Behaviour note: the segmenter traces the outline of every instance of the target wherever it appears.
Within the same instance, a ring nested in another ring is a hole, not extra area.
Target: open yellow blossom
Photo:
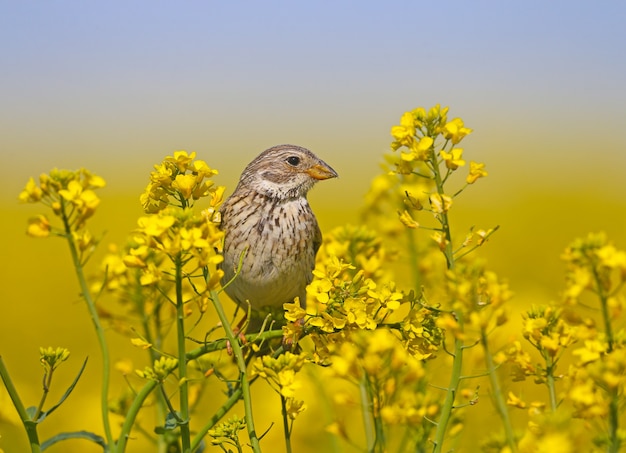
[[[527,404],[512,392],[510,390],[508,393],[507,404],[518,408],[523,409],[527,407]]]
[[[196,179],[194,175],[190,174],[178,174],[172,183],[172,188],[180,192],[182,196],[186,199],[190,199],[196,185]]]
[[[169,228],[173,226],[176,221],[176,218],[170,215],[161,215],[159,216],[154,216],[140,217],[138,220],[139,230],[143,233],[150,237],[161,237]]]
[[[20,194],[18,199],[22,202],[30,202],[32,203],[40,201],[42,198],[43,191],[41,189],[35,182],[31,176],[28,181],[24,190]]]
[[[186,172],[189,166],[196,156],[195,152],[190,153],[190,154],[183,150],[179,151],[175,151],[172,156],[167,156],[164,160],[164,162],[170,162],[176,165],[179,172]]]
[[[44,238],[49,236],[51,230],[51,226],[46,216],[42,215],[39,215],[28,220],[27,233],[29,236],[39,238]]]
[[[445,138],[449,140],[454,144],[458,144],[463,138],[471,133],[472,129],[464,127],[464,124],[462,118],[455,118],[445,124],[443,134]]]
[[[409,112],[405,112],[402,116],[400,120],[400,125],[391,127],[391,134],[400,146],[407,146],[411,143],[416,132],[413,115]]]
[[[469,184],[473,184],[477,179],[488,176],[488,172],[484,170],[485,164],[483,163],[477,163],[473,161],[470,161],[470,170],[465,182]]]
[[[451,170],[456,170],[459,166],[464,166],[466,162],[462,158],[463,149],[459,148],[453,148],[449,153],[441,149],[440,154],[445,163],[446,167]]]
[[[401,211],[403,212],[398,211],[400,222],[407,227],[413,229],[419,228],[419,223],[415,220],[412,217],[408,212],[407,210]]]
[[[430,195],[429,200],[432,211],[436,214],[442,214],[447,213],[452,205],[453,201],[451,197],[444,194],[434,193]]]
[[[607,244],[599,249],[595,252],[600,261],[600,264],[609,268],[615,268],[619,269],[626,270],[626,252],[621,250],[617,250],[613,244]]]
[[[188,250],[192,248],[205,248],[209,247],[209,242],[206,237],[206,230],[201,229],[196,227],[197,228],[186,229],[188,228],[181,228],[179,232],[181,237],[181,246],[183,250]]]
[[[429,152],[432,148],[434,142],[433,137],[425,136],[418,140],[413,140],[410,144],[406,145],[410,152],[401,152],[401,158],[405,161],[410,162],[416,160],[422,161],[428,159]]]
[[[606,343],[598,340],[588,340],[584,342],[584,347],[577,349],[572,353],[577,356],[578,356],[582,364],[586,364],[600,359],[601,355],[605,353],[607,348]]]

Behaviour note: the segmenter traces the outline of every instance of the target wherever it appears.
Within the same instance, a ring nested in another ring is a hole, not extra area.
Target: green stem
[[[238,386],[233,392],[229,398],[213,415],[203,427],[202,426],[192,441],[191,446],[192,451],[195,451],[200,445],[204,437],[210,429],[214,427],[226,414],[242,397],[242,388]]]
[[[83,268],[74,238],[68,216],[66,214],[64,204],[63,207],[63,219],[65,231],[65,238],[67,239],[70,252],[83,297],[85,301],[96,332],[102,358],[102,378],[101,401],[101,412],[107,445],[107,450],[111,448],[115,445],[111,429],[109,415],[109,404],[108,399],[110,379],[110,357],[103,327],[102,327],[95,303],[92,297],[85,277]]]
[[[364,374],[363,378],[359,386],[362,410],[364,429],[366,440],[366,452],[372,452],[376,441],[375,432],[373,425],[372,402],[370,401],[369,394],[367,387],[367,376]]]
[[[446,395],[437,426],[434,443],[433,453],[441,453],[448,424],[450,421],[454,404],[460,381],[462,369],[464,344],[462,339],[455,337],[454,346],[452,370],[448,387],[447,386]],[[450,226],[447,212],[443,212],[438,216],[441,226],[441,230],[446,241],[443,252],[446,260],[448,270],[453,270],[455,266],[454,252],[453,247]],[[429,162],[432,169],[437,191],[441,197],[445,194],[438,161],[433,149]],[[453,312],[458,322],[460,332],[463,332],[464,324],[463,313],[459,312]]]
[[[147,308],[146,297],[140,282],[140,271],[134,274],[135,279],[134,286],[134,292],[132,297],[142,322],[143,334],[147,342],[156,346],[157,351],[153,348],[148,348],[149,363],[154,363],[159,357],[157,350],[161,350],[162,343],[162,339],[160,335],[160,318],[156,314],[152,317],[148,316],[146,312]],[[165,401],[162,394],[159,392],[156,397],[156,420],[160,421],[165,420],[167,411]],[[166,453],[168,445],[168,434],[157,436],[156,441],[156,449],[157,453]],[[155,326],[153,335],[150,320],[153,320]],[[160,309],[156,306],[155,312]]]
[[[41,414],[51,385],[52,377],[55,368],[50,368],[50,372],[45,375],[43,386],[43,393],[39,404],[33,417],[33,420],[38,420]]]
[[[287,412],[286,402],[286,398],[281,394],[280,396],[281,400],[281,409],[283,421],[283,429],[285,438],[286,446],[286,453],[292,453],[291,440],[291,430],[289,424],[289,418]]]
[[[185,316],[184,309],[182,269],[183,265],[180,253],[175,260],[176,309],[176,315],[178,363],[180,406],[180,416],[183,422],[179,423],[181,436],[182,453],[191,453],[189,418],[189,404],[187,374],[186,345],[186,334],[184,326],[184,320]]]
[[[547,387],[548,387],[550,402],[550,407],[552,412],[556,411],[558,405],[557,401],[556,392],[556,385],[554,375],[556,364],[552,356],[548,352],[545,359],[546,361]]]
[[[461,339],[455,337],[452,369],[449,384],[446,391],[446,396],[437,425],[434,443],[433,453],[441,453],[448,424],[451,418],[455,400],[461,378],[464,345]],[[462,332],[463,330],[464,321],[459,313],[457,313],[459,327]]]
[[[209,342],[200,347],[194,349],[187,352],[186,357],[187,361],[193,360],[206,354],[220,350],[227,349],[229,342],[227,339],[222,339]],[[257,342],[262,342],[283,337],[283,332],[281,328],[280,330],[270,330],[260,333],[254,333],[245,335],[245,340],[248,342],[256,341]]]
[[[612,352],[614,347],[614,337],[611,322],[608,304],[608,296],[604,290],[602,282],[597,270],[597,269],[592,262],[592,269],[597,290],[597,293],[600,300],[602,313],[605,329],[606,340],[608,345],[607,350],[608,354]]]
[[[239,340],[235,335],[228,319],[219,300],[217,291],[211,291],[211,300],[222,325],[225,331],[227,338],[230,342],[239,372],[239,379],[244,405],[245,416],[246,424],[251,446],[255,453],[261,453],[259,440],[255,430],[250,389],[250,382],[248,378],[245,359]]]
[[[7,369],[1,356],[0,357],[0,375],[8,394],[16,409],[27,434],[32,453],[40,453],[41,451],[37,430],[37,425],[36,421],[31,420],[26,411],[15,387],[11,379]]]
[[[494,364],[492,355],[489,348],[488,337],[484,329],[481,329],[481,342],[485,355],[485,360],[496,408],[500,416],[503,423],[508,445],[511,452],[516,453],[517,451],[517,446],[510,416],[500,383],[496,372],[496,368]]]
[[[609,297],[603,287],[602,281],[598,273],[596,266],[592,262],[592,268],[597,290],[597,293],[600,300],[602,313],[605,329],[605,333],[607,344],[607,353],[611,353],[614,349],[614,343],[615,341],[611,321],[608,301]],[[607,448],[607,453],[618,453],[622,444],[619,432],[619,394],[615,391],[610,391],[609,416],[609,444]]]
[[[444,235],[446,242],[443,252],[446,259],[448,269],[452,270],[455,265],[454,253],[449,221],[447,212],[443,212],[437,216],[441,225],[441,229]],[[434,152],[430,162],[437,190],[437,192],[442,197],[445,193],[438,162]]]
[[[618,453],[621,448],[622,441],[619,434],[619,395],[617,391],[611,391],[611,399],[609,405],[609,438],[610,442],[607,449],[607,453]]]
[[[407,243],[411,268],[413,275],[415,291],[419,291],[422,285],[422,277],[419,266],[418,261],[418,252],[417,245],[416,236],[415,232],[411,229],[407,228],[406,231],[407,239]]]
[[[137,415],[147,397],[156,387],[158,383],[156,380],[150,380],[140,389],[128,410],[124,420],[116,448],[115,453],[123,453],[126,447],[126,443],[129,437]]]

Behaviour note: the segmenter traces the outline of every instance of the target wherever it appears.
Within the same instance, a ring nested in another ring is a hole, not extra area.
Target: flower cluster
[[[24,190],[20,193],[19,198],[20,202],[35,203],[41,203],[50,208],[55,216],[60,218],[63,226],[59,228],[53,227],[46,215],[39,215],[28,220],[27,234],[33,237],[47,237],[52,233],[58,235],[71,235],[81,256],[92,252],[96,245],[96,240],[85,227],[86,220],[92,217],[101,201],[93,190],[106,186],[104,179],[82,168],[75,171],[54,169],[48,174],[40,174],[38,185],[32,177],[28,181]]]
[[[107,449],[124,450],[139,412],[152,404],[165,418],[165,424],[154,429],[157,450],[195,451],[202,448],[204,432],[224,452],[244,450],[238,436],[247,428],[250,449],[261,451],[252,409],[251,384],[263,380],[280,396],[287,448],[289,452],[293,421],[307,408],[299,396],[310,383],[302,372],[305,366],[315,369],[310,375],[323,380],[337,417],[326,429],[351,445],[370,451],[424,451],[426,445],[435,453],[453,449],[453,439],[461,430],[466,409],[491,399],[501,426],[481,447],[485,452],[588,451],[618,451],[626,442],[623,413],[626,384],[626,334],[623,321],[626,256],[601,233],[573,241],[562,255],[567,267],[563,303],[533,306],[523,314],[517,337],[507,331],[505,343],[494,347],[509,317],[510,286],[470,253],[485,243],[497,229],[470,229],[456,236],[451,219],[462,192],[488,174],[483,163],[471,161],[460,144],[473,131],[459,118],[448,119],[448,108],[437,106],[406,111],[392,130],[391,152],[384,156],[383,172],[372,180],[360,226],[347,225],[325,233],[305,300],[284,304],[283,347],[261,347],[253,342],[270,342],[282,334],[267,322],[260,333],[245,336],[231,327],[228,315],[219,301],[222,234],[218,210],[225,191],[211,180],[218,173],[193,153],[178,150],[156,165],[140,201],[144,211],[125,246],[111,246],[101,265],[102,279],[89,290],[82,268],[97,242],[84,226],[101,202],[94,192],[106,183],[86,170],[56,170],[29,181],[19,197],[22,202],[43,203],[61,220],[58,228],[44,214],[29,220],[28,234],[39,238],[55,234],[68,240],[81,287],[104,354],[102,403]],[[108,327],[132,337],[131,343],[146,354],[149,365],[140,371],[127,359],[114,366],[127,380],[143,378],[143,389],[131,386],[111,401],[106,336],[99,320],[107,320]],[[40,348],[40,362],[45,369],[43,397],[33,420],[44,420],[58,405],[46,412],[43,408],[54,370],[70,356],[65,348]],[[216,413],[198,425],[192,416],[210,385],[219,385],[227,397]],[[204,314],[212,304],[220,321],[198,334]],[[113,436],[107,416],[111,412],[124,417],[120,435]],[[548,398],[540,398],[522,387],[525,380],[541,385]],[[239,402],[244,402],[245,420],[236,416],[217,424]],[[528,417],[523,431],[510,416],[513,409]],[[106,304],[107,292],[115,294],[124,311]],[[515,386],[501,385],[502,371],[509,371]],[[193,326],[187,321],[197,308],[199,315]],[[80,377],[82,369],[61,400],[67,397]],[[361,431],[351,423],[357,419],[364,424]],[[594,445],[586,444],[591,427]],[[0,359],[3,380],[8,376]],[[152,399],[154,388],[162,393]],[[201,199],[205,211],[197,211]]]
[[[221,256],[216,254],[214,249],[220,242],[223,234],[214,223],[200,216],[195,215],[191,209],[165,209],[153,215],[142,217],[138,220],[138,228],[132,238],[132,245],[123,261],[126,266],[144,269],[141,282],[145,285],[153,284],[162,280],[164,275],[154,262],[153,254],[167,257],[172,261],[180,259],[186,262],[194,260],[194,270],[210,265],[217,265],[221,260]],[[216,273],[210,287],[217,285],[220,276]]]
[[[574,451],[575,437],[571,431],[557,434],[553,427],[571,423],[572,417],[599,422],[598,426],[606,426],[595,433],[594,443],[606,451],[616,451],[626,438],[619,426],[621,398],[626,388],[626,336],[623,329],[615,326],[623,309],[621,289],[626,278],[626,254],[608,241],[606,235],[601,233],[574,240],[561,255],[567,265],[566,282],[562,306],[535,306],[524,315],[522,335],[539,353],[543,361],[536,364],[518,341],[506,351],[513,366],[514,380],[521,380],[528,376],[533,377],[535,383],[546,385],[549,391],[549,408],[539,402],[527,403],[511,393],[508,402],[511,406],[529,410],[529,429],[519,443],[520,451],[529,451],[541,444],[551,445],[558,440],[563,445],[570,445],[570,451]],[[599,304],[600,320],[580,317],[575,311],[577,305]],[[570,366],[563,366],[557,373],[557,366],[567,350],[571,350]],[[565,406],[573,408],[570,413],[561,409]]]
[[[162,382],[178,367],[178,359],[164,356],[154,361],[153,367],[147,367],[143,370],[136,370],[135,373],[142,378]]]
[[[40,362],[48,374],[55,369],[62,363],[68,359],[70,355],[70,351],[65,348],[57,347],[55,350],[51,347],[46,348],[40,347]]]
[[[154,166],[155,170],[150,174],[150,182],[139,199],[146,213],[154,213],[162,210],[171,204],[183,208],[192,205],[194,201],[204,197],[211,196],[213,208],[220,203],[224,191],[224,187],[214,185],[213,181],[208,179],[219,173],[214,169],[210,168],[204,161],[195,159],[196,152],[189,154],[185,151],[175,151],[172,156],[167,156],[162,163]]]
[[[465,126],[463,121],[460,117],[447,121],[448,107],[442,108],[437,104],[427,111],[421,107],[405,113],[401,116],[400,125],[391,127],[391,134],[394,140],[390,147],[394,150],[401,150],[400,156],[402,161],[408,163],[399,165],[396,170],[401,174],[406,174],[423,171],[429,168],[432,174],[433,158],[438,159],[451,172],[467,164],[463,158],[463,149],[456,146],[473,130]],[[470,162],[470,171],[466,183],[471,184],[479,177],[485,176],[484,165]],[[443,145],[439,144],[437,140],[443,140]],[[437,156],[435,150],[439,149]]]
[[[397,257],[397,252],[386,247],[377,231],[364,225],[355,226],[351,225],[346,225],[335,228],[325,235],[317,256],[316,260],[320,265],[331,260],[338,260],[345,263],[349,263],[353,266],[345,270],[353,276],[358,272],[363,272],[364,278],[370,279],[378,283],[389,282],[393,277],[390,267]]]
[[[146,191],[141,198],[144,208],[149,214],[138,219],[138,227],[131,237],[124,256],[109,255],[105,258],[107,271],[111,278],[107,279],[107,286],[119,285],[128,280],[126,268],[141,269],[139,281],[142,286],[162,285],[172,279],[168,265],[185,266],[185,272],[190,275],[199,270],[211,270],[210,275],[206,275],[205,290],[213,290],[217,288],[223,272],[215,268],[223,258],[215,252],[220,246],[223,235],[215,220],[217,209],[222,200],[224,188],[216,186],[208,177],[215,175],[217,171],[210,168],[204,161],[194,159],[196,154],[183,151],[176,151],[173,156],[167,156],[161,164],[155,166],[156,170],[151,173],[151,180]],[[192,201],[202,197],[209,197],[209,207],[199,215],[192,208]]]
[[[524,338],[538,350],[542,356],[548,355],[555,359],[559,357],[566,348],[576,341],[576,337],[575,330],[568,324],[563,316],[563,310],[550,306],[534,307],[525,314],[522,330]]]
[[[259,376],[266,380],[273,389],[284,399],[287,416],[292,420],[296,418],[298,414],[306,409],[304,402],[295,398],[296,392],[302,385],[297,375],[307,360],[305,352],[297,355],[290,352],[286,352],[275,358],[269,355],[258,356],[252,366],[252,374]]]
[[[624,307],[624,299],[616,292],[626,281],[626,252],[618,249],[609,241],[604,233],[593,233],[582,239],[578,239],[568,246],[561,258],[567,263],[566,290],[564,294],[565,302],[570,304],[578,302],[586,290],[606,299],[608,314],[611,320],[618,319],[623,311]]]
[[[241,452],[241,448],[239,440],[239,432],[245,428],[246,424],[245,420],[240,418],[236,415],[235,415],[226,421],[209,430],[208,434],[212,439],[211,443],[214,445],[220,446],[224,452],[229,452],[233,450],[228,449],[227,445],[231,445],[235,447]]]
[[[399,425],[409,427],[413,440],[418,445],[426,443],[430,432],[434,426],[429,420],[435,419],[440,409],[439,398],[436,392],[426,392],[425,370],[423,361],[409,352],[397,335],[386,329],[378,329],[374,331],[356,331],[351,334],[349,341],[334,344],[330,346],[331,363],[329,370],[332,377],[349,382],[367,394],[370,405],[369,409],[372,419],[385,431]],[[353,398],[350,387],[335,393],[334,400],[341,414],[342,406],[351,409]],[[338,418],[330,428],[334,432],[340,433],[347,437],[347,430],[342,426],[343,421]]]

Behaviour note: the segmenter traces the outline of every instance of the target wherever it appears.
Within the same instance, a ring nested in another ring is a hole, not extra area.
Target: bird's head
[[[337,177],[337,173],[327,164],[310,151],[302,147],[291,145],[278,145],[264,151],[245,168],[240,179],[240,184],[246,188],[251,189],[273,198],[285,199],[305,196],[317,181]]]

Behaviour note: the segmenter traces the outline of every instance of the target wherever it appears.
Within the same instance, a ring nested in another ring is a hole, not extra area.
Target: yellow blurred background
[[[66,404],[42,425],[42,439],[61,429],[100,431],[98,390],[83,383],[99,381],[99,353],[87,312],[81,301],[65,244],[60,239],[37,240],[25,237],[26,219],[42,211],[41,206],[19,205],[16,198],[29,177],[57,168],[86,168],[106,179],[108,186],[100,192],[102,204],[90,227],[93,232],[106,232],[103,243],[122,243],[141,213],[138,201],[153,165],[178,148],[194,152],[221,173],[215,180],[232,191],[242,168],[263,149],[283,142],[309,147],[338,171],[341,178],[319,184],[309,196],[324,232],[340,224],[358,222],[363,197],[391,140],[389,131],[404,111],[437,103],[450,106],[450,117],[460,116],[475,132],[463,142],[466,159],[485,162],[490,175],[464,194],[453,217],[460,232],[473,223],[482,228],[502,226],[480,253],[489,259],[490,267],[511,283],[517,308],[558,299],[563,277],[559,254],[571,240],[590,231],[605,230],[621,249],[626,247],[626,198],[623,190],[626,142],[623,123],[626,112],[626,60],[624,54],[626,6],[616,1],[599,7],[585,2],[448,2],[444,4],[357,2],[189,2],[185,4],[147,1],[94,3],[62,0],[54,3],[5,2],[0,7],[0,38],[3,54],[0,112],[0,239],[2,248],[0,298],[0,351],[27,406],[37,402],[40,390],[39,346],[64,346],[73,351],[71,361],[60,369],[57,382],[71,381],[83,357],[91,357],[84,378]],[[0,446],[6,453],[26,451],[28,445],[4,390],[0,388]],[[296,443],[312,445],[323,436],[319,413],[312,411],[296,422]],[[50,452],[99,451],[82,441],[51,448]],[[127,340],[111,332],[115,360],[127,355]],[[95,273],[102,249],[88,269]]]

